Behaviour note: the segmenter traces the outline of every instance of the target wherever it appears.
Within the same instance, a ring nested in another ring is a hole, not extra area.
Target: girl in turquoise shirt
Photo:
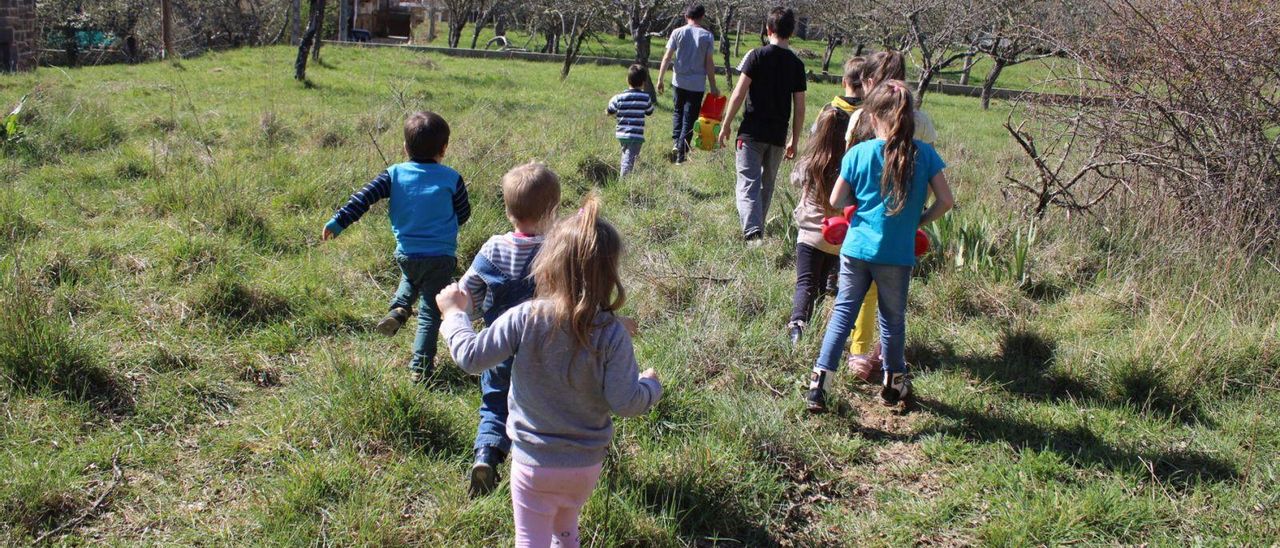
[[[916,229],[941,217],[955,202],[943,172],[945,164],[931,145],[914,139],[914,99],[904,82],[890,79],[868,94],[863,110],[870,115],[877,138],[859,144],[847,152],[830,198],[833,208],[840,209],[852,203],[858,206],[840,253],[839,290],[806,397],[809,411],[821,412],[826,410],[826,391],[832,382],[858,311],[872,281],[877,284],[884,375],[881,396],[885,405],[895,405],[912,395],[904,354],[905,342],[905,317],[909,282],[915,262],[914,243]],[[926,210],[925,203],[929,193],[936,198]]]

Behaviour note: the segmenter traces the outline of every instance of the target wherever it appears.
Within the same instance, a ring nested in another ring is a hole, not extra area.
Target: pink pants
[[[511,468],[511,488],[516,537],[515,544],[517,548],[561,546],[568,548],[577,548],[580,544],[578,527],[581,510],[589,498],[601,474],[602,464],[584,467],[560,468],[533,466],[513,462]]]

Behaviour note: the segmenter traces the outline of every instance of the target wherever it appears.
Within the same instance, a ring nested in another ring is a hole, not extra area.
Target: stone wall
[[[35,69],[37,62],[36,54],[38,38],[35,23],[35,0],[0,0],[0,71],[19,71]]]

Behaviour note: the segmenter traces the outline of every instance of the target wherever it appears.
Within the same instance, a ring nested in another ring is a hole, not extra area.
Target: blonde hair
[[[503,199],[507,215],[520,222],[536,223],[551,216],[559,205],[561,193],[559,176],[543,163],[530,162],[510,169],[503,177],[501,181]]]
[[[599,217],[599,199],[591,194],[576,215],[559,221],[547,236],[541,249],[534,260],[533,271],[536,287],[536,298],[540,303],[537,313],[548,318],[574,337],[580,348],[588,348],[596,314],[602,311],[615,311],[624,305],[626,298],[619,274],[619,264],[623,249],[621,237],[612,225]]]

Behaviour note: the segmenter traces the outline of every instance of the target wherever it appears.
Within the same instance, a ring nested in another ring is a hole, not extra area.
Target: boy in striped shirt
[[[467,190],[461,175],[441,163],[449,142],[450,127],[442,117],[432,112],[423,111],[410,115],[404,125],[405,149],[409,161],[390,166],[350,198],[325,226],[322,233],[322,240],[333,239],[368,212],[371,206],[383,199],[389,199],[388,213],[396,243],[395,257],[402,273],[398,289],[390,302],[388,314],[376,326],[381,334],[392,337],[408,319],[415,300],[419,301],[418,322],[410,369],[414,382],[423,382],[429,377],[434,365],[440,316],[434,297],[451,282],[456,269],[456,250],[459,227],[471,217]]]
[[[505,312],[533,298],[535,289],[532,266],[546,233],[554,224],[561,193],[559,177],[544,164],[533,162],[510,169],[502,178],[501,185],[506,214],[515,230],[491,237],[479,250],[471,266],[458,282],[469,296],[475,310],[469,311],[472,318],[482,317],[488,326]],[[485,371],[481,378],[482,400],[479,412],[480,420],[474,445],[474,459],[470,475],[470,492],[473,497],[482,496],[492,492],[499,480],[497,468],[512,448],[506,432],[512,358],[496,367]]]
[[[634,64],[629,67],[627,79],[630,88],[612,98],[607,107],[607,114],[617,116],[616,138],[620,141],[622,148],[620,175],[624,176],[632,171],[637,160],[644,140],[645,117],[654,114],[654,106],[651,96],[642,89],[647,77],[647,68],[638,64]]]

